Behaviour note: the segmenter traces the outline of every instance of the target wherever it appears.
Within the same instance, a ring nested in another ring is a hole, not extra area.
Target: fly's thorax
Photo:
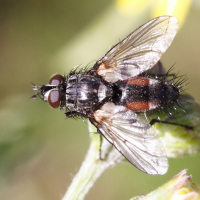
[[[124,105],[130,109],[135,112],[144,112],[146,111],[155,109],[166,106],[166,105],[175,103],[178,100],[179,96],[179,89],[171,84],[166,83],[168,82],[160,81],[155,79],[151,79],[146,77],[134,77],[134,78],[126,80],[127,81],[118,81],[114,86],[114,101],[112,101],[116,104]]]
[[[82,112],[86,112],[91,111],[96,107],[104,100],[112,96],[112,89],[109,85],[104,82],[97,76],[93,76],[85,74],[74,74],[69,77],[67,81],[66,92],[66,106],[69,110],[73,111]]]

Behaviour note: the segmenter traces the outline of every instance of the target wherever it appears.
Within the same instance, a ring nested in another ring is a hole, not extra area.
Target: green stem
[[[82,200],[96,181],[104,171],[112,166],[114,166],[119,163],[123,160],[123,158],[119,152],[114,148],[113,148],[104,138],[102,142],[101,153],[103,160],[99,159],[100,141],[100,134],[96,134],[96,129],[90,122],[89,124],[89,130],[91,139],[91,143],[85,159],[82,164],[80,168],[78,173],[74,177],[72,182],[66,193],[62,199],[63,200]]]

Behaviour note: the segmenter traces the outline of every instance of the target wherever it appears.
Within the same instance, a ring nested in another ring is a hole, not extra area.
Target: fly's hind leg
[[[150,123],[152,125],[156,123],[160,123],[174,125],[183,127],[190,130],[193,130],[195,128],[192,126],[186,125],[172,122],[164,121],[156,119],[152,119]]]
[[[150,77],[159,79],[164,80],[165,80],[169,77],[172,77],[172,79],[178,76],[176,75],[178,74],[172,73],[171,72],[173,69],[174,65],[166,72],[165,68],[163,66],[162,62],[159,60],[153,68],[148,71],[147,72],[147,76]]]

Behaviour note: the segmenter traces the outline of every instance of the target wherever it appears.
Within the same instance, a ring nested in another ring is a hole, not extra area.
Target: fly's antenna
[[[33,83],[31,81],[32,87],[32,88],[35,92],[36,91],[35,95],[31,96],[32,99],[36,99],[38,96],[41,100],[46,101],[43,99],[45,98],[40,95],[43,88],[43,86],[37,86]]]
[[[41,86],[37,86],[32,82],[30,81],[32,85],[32,89],[37,92],[35,93],[36,94],[31,97],[32,99],[36,99],[40,92]]]

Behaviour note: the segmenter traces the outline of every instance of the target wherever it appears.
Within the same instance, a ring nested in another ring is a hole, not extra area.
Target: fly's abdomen
[[[166,106],[166,105],[171,104],[177,101],[179,97],[179,92],[178,88],[175,87],[164,82],[153,79],[151,79],[144,77],[137,77],[125,81],[121,81],[116,83],[114,87],[115,88],[114,103],[124,105],[128,108],[135,112],[143,112]],[[118,95],[115,94],[117,93]]]

